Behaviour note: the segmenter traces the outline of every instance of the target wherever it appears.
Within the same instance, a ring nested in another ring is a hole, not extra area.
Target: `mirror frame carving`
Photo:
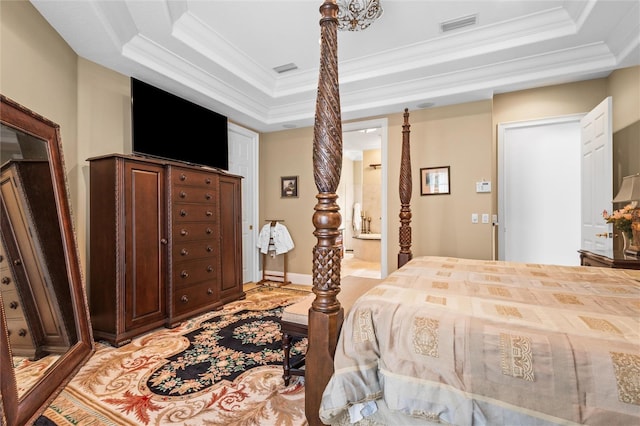
[[[71,296],[78,341],[50,367],[39,381],[19,399],[4,311],[0,303],[0,404],[0,423],[4,420],[8,426],[32,424],[94,352],[94,348],[86,294],[81,272],[70,207],[60,134],[60,126],[10,99],[0,94],[0,122],[34,136],[47,142],[52,179],[64,249],[64,258],[71,289]]]

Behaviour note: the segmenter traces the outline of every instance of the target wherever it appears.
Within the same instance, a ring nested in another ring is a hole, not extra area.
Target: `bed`
[[[320,6],[321,54],[313,144],[314,177],[318,193],[313,219],[317,241],[313,251],[313,290],[316,296],[309,311],[309,344],[306,357],[305,390],[306,415],[310,425],[351,423],[399,425],[422,424],[490,425],[495,424],[592,424],[615,425],[640,424],[640,277],[633,271],[586,267],[568,267],[435,257],[413,257],[411,250],[411,179],[408,110],[404,114],[399,191],[401,204],[399,239],[398,269],[355,302],[346,318],[336,297],[340,290],[340,217],[336,193],[342,165],[342,138],[337,59],[337,7],[332,0],[327,0]]]

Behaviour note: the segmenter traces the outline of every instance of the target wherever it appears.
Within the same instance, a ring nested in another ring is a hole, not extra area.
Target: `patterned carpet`
[[[36,425],[72,426],[133,425],[304,425],[304,383],[302,378],[293,378],[288,388],[283,385],[281,341],[278,319],[283,307],[304,297],[309,292],[283,287],[267,287],[248,290],[246,300],[232,302],[219,311],[207,313],[185,322],[173,329],[161,329],[135,339],[130,344],[117,348],[98,342],[96,352],[37,421]],[[306,348],[306,339],[296,343],[292,353],[299,356]]]

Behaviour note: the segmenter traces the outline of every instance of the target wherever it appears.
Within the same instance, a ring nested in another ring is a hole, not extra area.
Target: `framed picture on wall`
[[[450,194],[450,166],[442,166],[442,167],[420,168],[420,181],[421,195],[429,195]]]
[[[298,197],[298,176],[285,176],[281,178],[281,198],[293,198]]]

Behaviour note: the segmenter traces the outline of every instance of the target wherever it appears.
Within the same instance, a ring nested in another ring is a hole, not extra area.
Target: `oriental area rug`
[[[168,425],[256,425],[304,425],[304,378],[293,377],[288,387],[283,382],[281,338],[279,321],[283,308],[310,293],[290,288],[257,287],[247,291],[247,299],[226,304],[221,311],[209,312],[187,321],[172,329],[161,329],[134,339],[131,343],[118,348],[96,342],[96,352],[35,423],[39,426]],[[291,354],[298,359],[306,351],[307,339],[294,341]]]

